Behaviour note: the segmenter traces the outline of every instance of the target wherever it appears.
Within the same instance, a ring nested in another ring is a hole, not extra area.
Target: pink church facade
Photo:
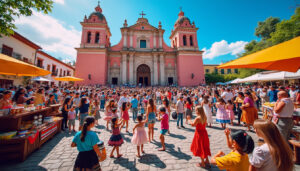
[[[118,44],[111,46],[110,41],[111,34],[105,17],[102,13],[102,10],[98,4],[93,13],[87,19],[86,15],[82,24],[82,34],[80,47],[76,48],[77,52],[77,58],[75,75],[85,80],[78,83],[81,85],[94,85],[98,84],[103,85],[119,85],[126,84],[133,85],[156,86],[162,86],[174,84],[181,86],[196,86],[205,83],[204,71],[202,57],[203,50],[200,52],[197,41],[197,32],[198,28],[180,11],[178,18],[170,35],[171,47],[166,44],[163,39],[164,31],[160,22],[157,27],[150,25],[147,19],[143,17],[138,19],[135,25],[128,26],[126,19],[121,29],[122,37]]]

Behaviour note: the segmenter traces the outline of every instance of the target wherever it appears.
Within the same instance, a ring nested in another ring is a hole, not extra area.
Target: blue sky
[[[121,39],[120,29],[123,25],[124,19],[127,19],[129,25],[135,24],[142,10],[146,13],[146,17],[153,26],[157,27],[160,20],[162,23],[163,29],[165,29],[164,40],[168,45],[170,44],[169,37],[174,24],[178,16],[180,6],[187,17],[194,21],[198,29],[198,44],[200,50],[205,50],[204,57],[204,64],[218,64],[236,58],[236,54],[241,53],[245,44],[250,41],[258,38],[253,35],[258,22],[262,21],[271,16],[283,19],[289,19],[294,13],[296,3],[300,4],[300,0],[101,0],[100,5],[106,18],[112,34],[111,41],[112,45],[117,44]],[[51,14],[46,15],[36,12],[30,17],[23,17],[16,19],[17,31],[29,39],[42,46],[45,51],[57,58],[63,59],[66,61],[72,61],[76,59],[76,52],[74,48],[79,46],[81,34],[81,26],[79,22],[83,20],[84,16],[93,12],[97,4],[97,0],[55,0]]]

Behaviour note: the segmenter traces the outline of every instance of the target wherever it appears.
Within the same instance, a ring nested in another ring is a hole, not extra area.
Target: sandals
[[[114,158],[114,155],[110,155],[110,158]]]
[[[121,158],[122,156],[122,154],[121,154],[117,156],[117,158]]]
[[[166,150],[162,148],[157,151],[164,151]]]

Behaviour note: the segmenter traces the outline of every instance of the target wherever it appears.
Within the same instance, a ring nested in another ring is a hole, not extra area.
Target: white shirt
[[[279,114],[279,117],[291,118],[294,112],[294,106],[293,101],[289,98],[284,98],[279,101],[281,101],[285,103],[285,104],[282,110],[280,111],[282,112],[277,113],[275,113],[273,114],[278,116]]]
[[[178,100],[176,104],[176,108],[179,110],[176,112],[180,113],[184,113],[184,103],[182,101]]]
[[[293,101],[296,101],[296,96],[298,91],[296,90],[292,91],[292,90],[289,91],[290,97]]]
[[[227,91],[223,92],[221,96],[225,101],[227,104],[228,100],[230,100],[234,97],[233,96],[231,92],[225,92]]]
[[[129,102],[127,97],[121,96],[121,98],[120,98],[118,103],[118,107],[121,108],[123,103],[125,102]]]
[[[252,154],[249,159],[250,164],[254,166],[255,167],[257,171],[277,171],[277,168],[274,161],[273,160],[271,155],[270,152],[268,145],[266,143],[260,146],[255,148]]]

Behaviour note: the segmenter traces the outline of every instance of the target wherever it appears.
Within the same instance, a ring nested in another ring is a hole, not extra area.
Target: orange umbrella
[[[0,74],[7,75],[26,76],[44,76],[50,74],[51,72],[35,66],[24,62],[8,56],[3,54],[0,54]]]
[[[83,79],[75,77],[70,76],[66,76],[64,77],[58,77],[54,78],[55,80],[60,81],[83,81]]]
[[[297,72],[297,71],[300,67],[300,36],[293,39],[273,46],[262,50],[252,54],[242,57],[219,66],[218,68],[253,68],[269,70],[277,70],[282,71]]]

